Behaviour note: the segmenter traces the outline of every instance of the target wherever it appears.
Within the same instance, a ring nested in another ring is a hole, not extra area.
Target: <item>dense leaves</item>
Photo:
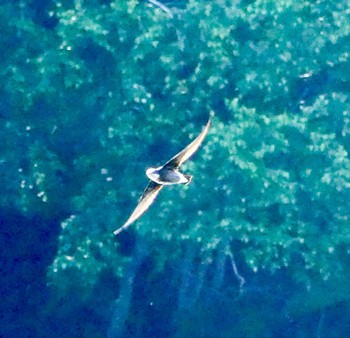
[[[349,278],[350,142],[350,110],[349,11],[347,2],[307,1],[163,1],[89,1],[36,2],[9,2],[0,4],[1,45],[0,132],[1,137],[0,170],[3,192],[0,197],[2,258],[7,297],[2,310],[15,315],[5,315],[4,335],[28,334],[40,336],[201,336],[205,337],[260,336],[345,336],[349,330]],[[162,164],[186,145],[199,133],[210,115],[213,124],[203,146],[183,170],[195,176],[191,185],[167,187],[147,213],[126,232],[117,237],[112,234],[128,217],[147,182],[144,172],[146,167]],[[11,293],[18,286],[23,292]],[[21,314],[17,307],[24,303]]]

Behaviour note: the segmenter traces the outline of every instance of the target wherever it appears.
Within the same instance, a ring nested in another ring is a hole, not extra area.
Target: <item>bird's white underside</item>
[[[172,174],[177,176],[179,179],[179,181],[175,182],[169,182],[161,180],[160,180],[158,172],[163,167],[159,167],[157,168],[150,168],[146,170],[146,174],[149,179],[159,184],[166,185],[181,184],[188,183],[188,179],[181,173],[178,171],[173,170]]]

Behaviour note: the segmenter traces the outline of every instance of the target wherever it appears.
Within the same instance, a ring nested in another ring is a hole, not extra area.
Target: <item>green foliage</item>
[[[46,306],[48,319],[59,305],[58,322],[85,308],[104,323],[110,320],[115,298],[124,299],[125,327],[135,328],[135,337],[142,330],[148,310],[133,311],[140,290],[136,276],[141,278],[148,292],[146,302],[166,301],[149,286],[168,278],[169,288],[177,295],[167,310],[176,324],[167,335],[197,334],[203,318],[207,318],[208,334],[214,331],[211,320],[222,315],[211,310],[221,301],[203,299],[202,294],[217,292],[224,301],[224,308],[240,307],[242,313],[230,312],[221,336],[233,336],[238,328],[242,336],[279,335],[269,329],[270,316],[260,317],[252,302],[245,305],[235,285],[238,273],[226,268],[233,251],[239,266],[249,278],[268,285],[275,277],[282,290],[288,290],[289,283],[295,286],[284,305],[284,311],[297,316],[309,315],[347,301],[350,196],[349,123],[349,19],[346,2],[243,1],[181,2],[166,2],[173,14],[173,18],[160,8],[146,1],[64,1],[46,5],[40,10],[22,2],[10,2],[0,5],[2,52],[0,74],[3,85],[0,90],[1,140],[0,171],[4,192],[0,197],[0,208],[10,208],[27,217],[39,216],[48,221],[57,220],[61,223],[57,252],[47,274],[51,294]],[[195,175],[189,187],[176,186],[164,189],[154,205],[127,233],[115,238],[111,233],[125,221],[147,182],[144,173],[146,167],[161,164],[187,144],[200,130],[211,114],[212,122],[210,133],[193,161],[185,164],[182,171]],[[82,336],[103,335],[110,325],[101,324],[101,328],[91,327],[69,333]],[[264,293],[264,300],[274,312],[277,300]],[[198,314],[185,318],[199,304],[209,307]],[[62,299],[68,296],[75,300],[74,307],[62,306]],[[296,336],[315,335],[309,328],[300,328]],[[179,306],[185,293],[189,292],[187,310]],[[193,293],[185,280],[188,271],[192,272]],[[134,241],[145,246],[137,256]],[[327,301],[319,296],[329,289]],[[122,283],[129,279],[132,292]],[[287,324],[281,319],[279,331]],[[102,286],[109,299],[98,290]],[[303,312],[297,309],[303,302]]]

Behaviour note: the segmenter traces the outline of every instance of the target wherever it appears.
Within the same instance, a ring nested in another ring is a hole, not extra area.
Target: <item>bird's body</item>
[[[146,171],[146,175],[153,181],[159,184],[167,185],[180,184],[188,184],[191,180],[187,177],[191,175],[185,175],[178,170],[172,169],[167,167],[161,166],[162,167],[155,168],[151,168]]]
[[[210,119],[201,133],[184,149],[172,158],[162,166],[155,168],[150,168],[146,170],[146,174],[150,181],[139,201],[137,206],[129,218],[123,226],[114,231],[114,234],[117,235],[140,217],[149,207],[153,202],[164,185],[185,184],[185,185],[190,183],[192,179],[192,175],[187,175],[180,172],[179,167],[195,153],[209,131],[210,123]]]

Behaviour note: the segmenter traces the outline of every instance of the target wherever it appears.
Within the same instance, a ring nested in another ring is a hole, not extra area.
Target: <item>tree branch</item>
[[[228,247],[227,253],[230,258],[231,264],[233,271],[239,282],[239,286],[240,292],[241,294],[243,290],[243,286],[246,282],[245,279],[239,272],[237,268],[237,266],[235,262],[234,256],[230,248]]]
[[[124,331],[126,322],[128,318],[131,305],[132,296],[132,292],[134,285],[134,281],[136,276],[137,270],[142,262],[145,255],[145,245],[141,237],[137,241],[133,257],[125,273],[123,280],[121,281],[120,294],[119,298],[115,302],[111,320],[107,335],[108,338],[118,338],[124,336]]]

